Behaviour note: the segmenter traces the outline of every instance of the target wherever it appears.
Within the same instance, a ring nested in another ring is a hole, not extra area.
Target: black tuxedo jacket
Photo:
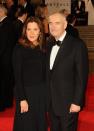
[[[78,38],[79,37],[79,33],[77,28],[76,28],[70,24],[68,24],[66,30],[68,34],[73,36],[74,37]]]
[[[69,112],[70,105],[73,103],[82,107],[84,104],[85,91],[87,83],[88,73],[88,55],[86,47],[83,41],[79,39],[74,38],[71,36],[67,34],[59,50],[54,63],[52,71],[51,72],[49,68],[50,66],[50,55],[52,47],[51,45],[53,41],[53,40],[50,39],[50,42],[48,39],[48,44],[47,63],[47,84],[49,91],[48,93],[49,95],[48,99],[49,98],[52,105],[54,111],[57,115],[61,115],[64,113]]]
[[[0,57],[3,56],[9,57],[8,56],[9,54],[11,57],[11,54],[10,54],[15,44],[15,38],[14,29],[11,21],[10,18],[7,17],[5,18],[4,19],[1,23],[0,21]]]
[[[12,66],[12,54],[13,48],[15,44],[14,32],[13,30],[12,23],[8,17],[7,17],[1,22],[0,23],[0,104],[1,102],[0,107],[2,108],[3,106],[3,108],[7,106],[8,105],[12,105],[13,95],[13,85],[14,87],[13,83],[14,85],[13,81]]]
[[[18,39],[21,37],[24,23],[20,20],[18,19],[16,19],[13,23],[13,25],[15,33],[15,38],[18,43]]]

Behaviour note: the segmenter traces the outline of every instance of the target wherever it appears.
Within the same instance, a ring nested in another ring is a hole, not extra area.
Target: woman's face
[[[40,29],[37,23],[35,22],[29,22],[27,25],[26,33],[27,39],[35,45],[39,44],[38,43],[38,39],[40,34]]]

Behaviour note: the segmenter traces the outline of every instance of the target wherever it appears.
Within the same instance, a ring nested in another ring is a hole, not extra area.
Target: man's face
[[[64,16],[58,13],[57,13],[55,14],[54,14],[50,16],[49,17],[49,28],[51,35],[55,37],[56,39],[60,38],[63,34],[67,26],[67,24],[66,20]]]
[[[9,9],[10,7],[14,2],[13,1],[13,0],[6,0],[6,4]]]

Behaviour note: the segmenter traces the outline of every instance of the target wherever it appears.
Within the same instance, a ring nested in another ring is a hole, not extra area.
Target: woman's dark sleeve
[[[18,44],[14,49],[13,54],[13,68],[14,72],[15,84],[15,95],[18,100],[22,100],[26,99],[24,89],[23,83],[24,85],[23,80],[23,68],[22,70],[23,63],[22,50],[22,46],[21,48]]]

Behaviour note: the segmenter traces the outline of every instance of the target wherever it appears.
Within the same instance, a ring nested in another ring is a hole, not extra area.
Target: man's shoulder
[[[72,45],[70,46],[78,47],[82,46],[86,46],[86,44],[81,38],[77,37],[78,38],[71,36],[73,35],[69,35],[67,32],[67,38],[65,39],[68,39],[70,44]]]
[[[75,48],[78,49],[87,49],[86,43],[80,38],[74,38],[73,36],[72,40],[73,38],[73,46],[77,47]]]

